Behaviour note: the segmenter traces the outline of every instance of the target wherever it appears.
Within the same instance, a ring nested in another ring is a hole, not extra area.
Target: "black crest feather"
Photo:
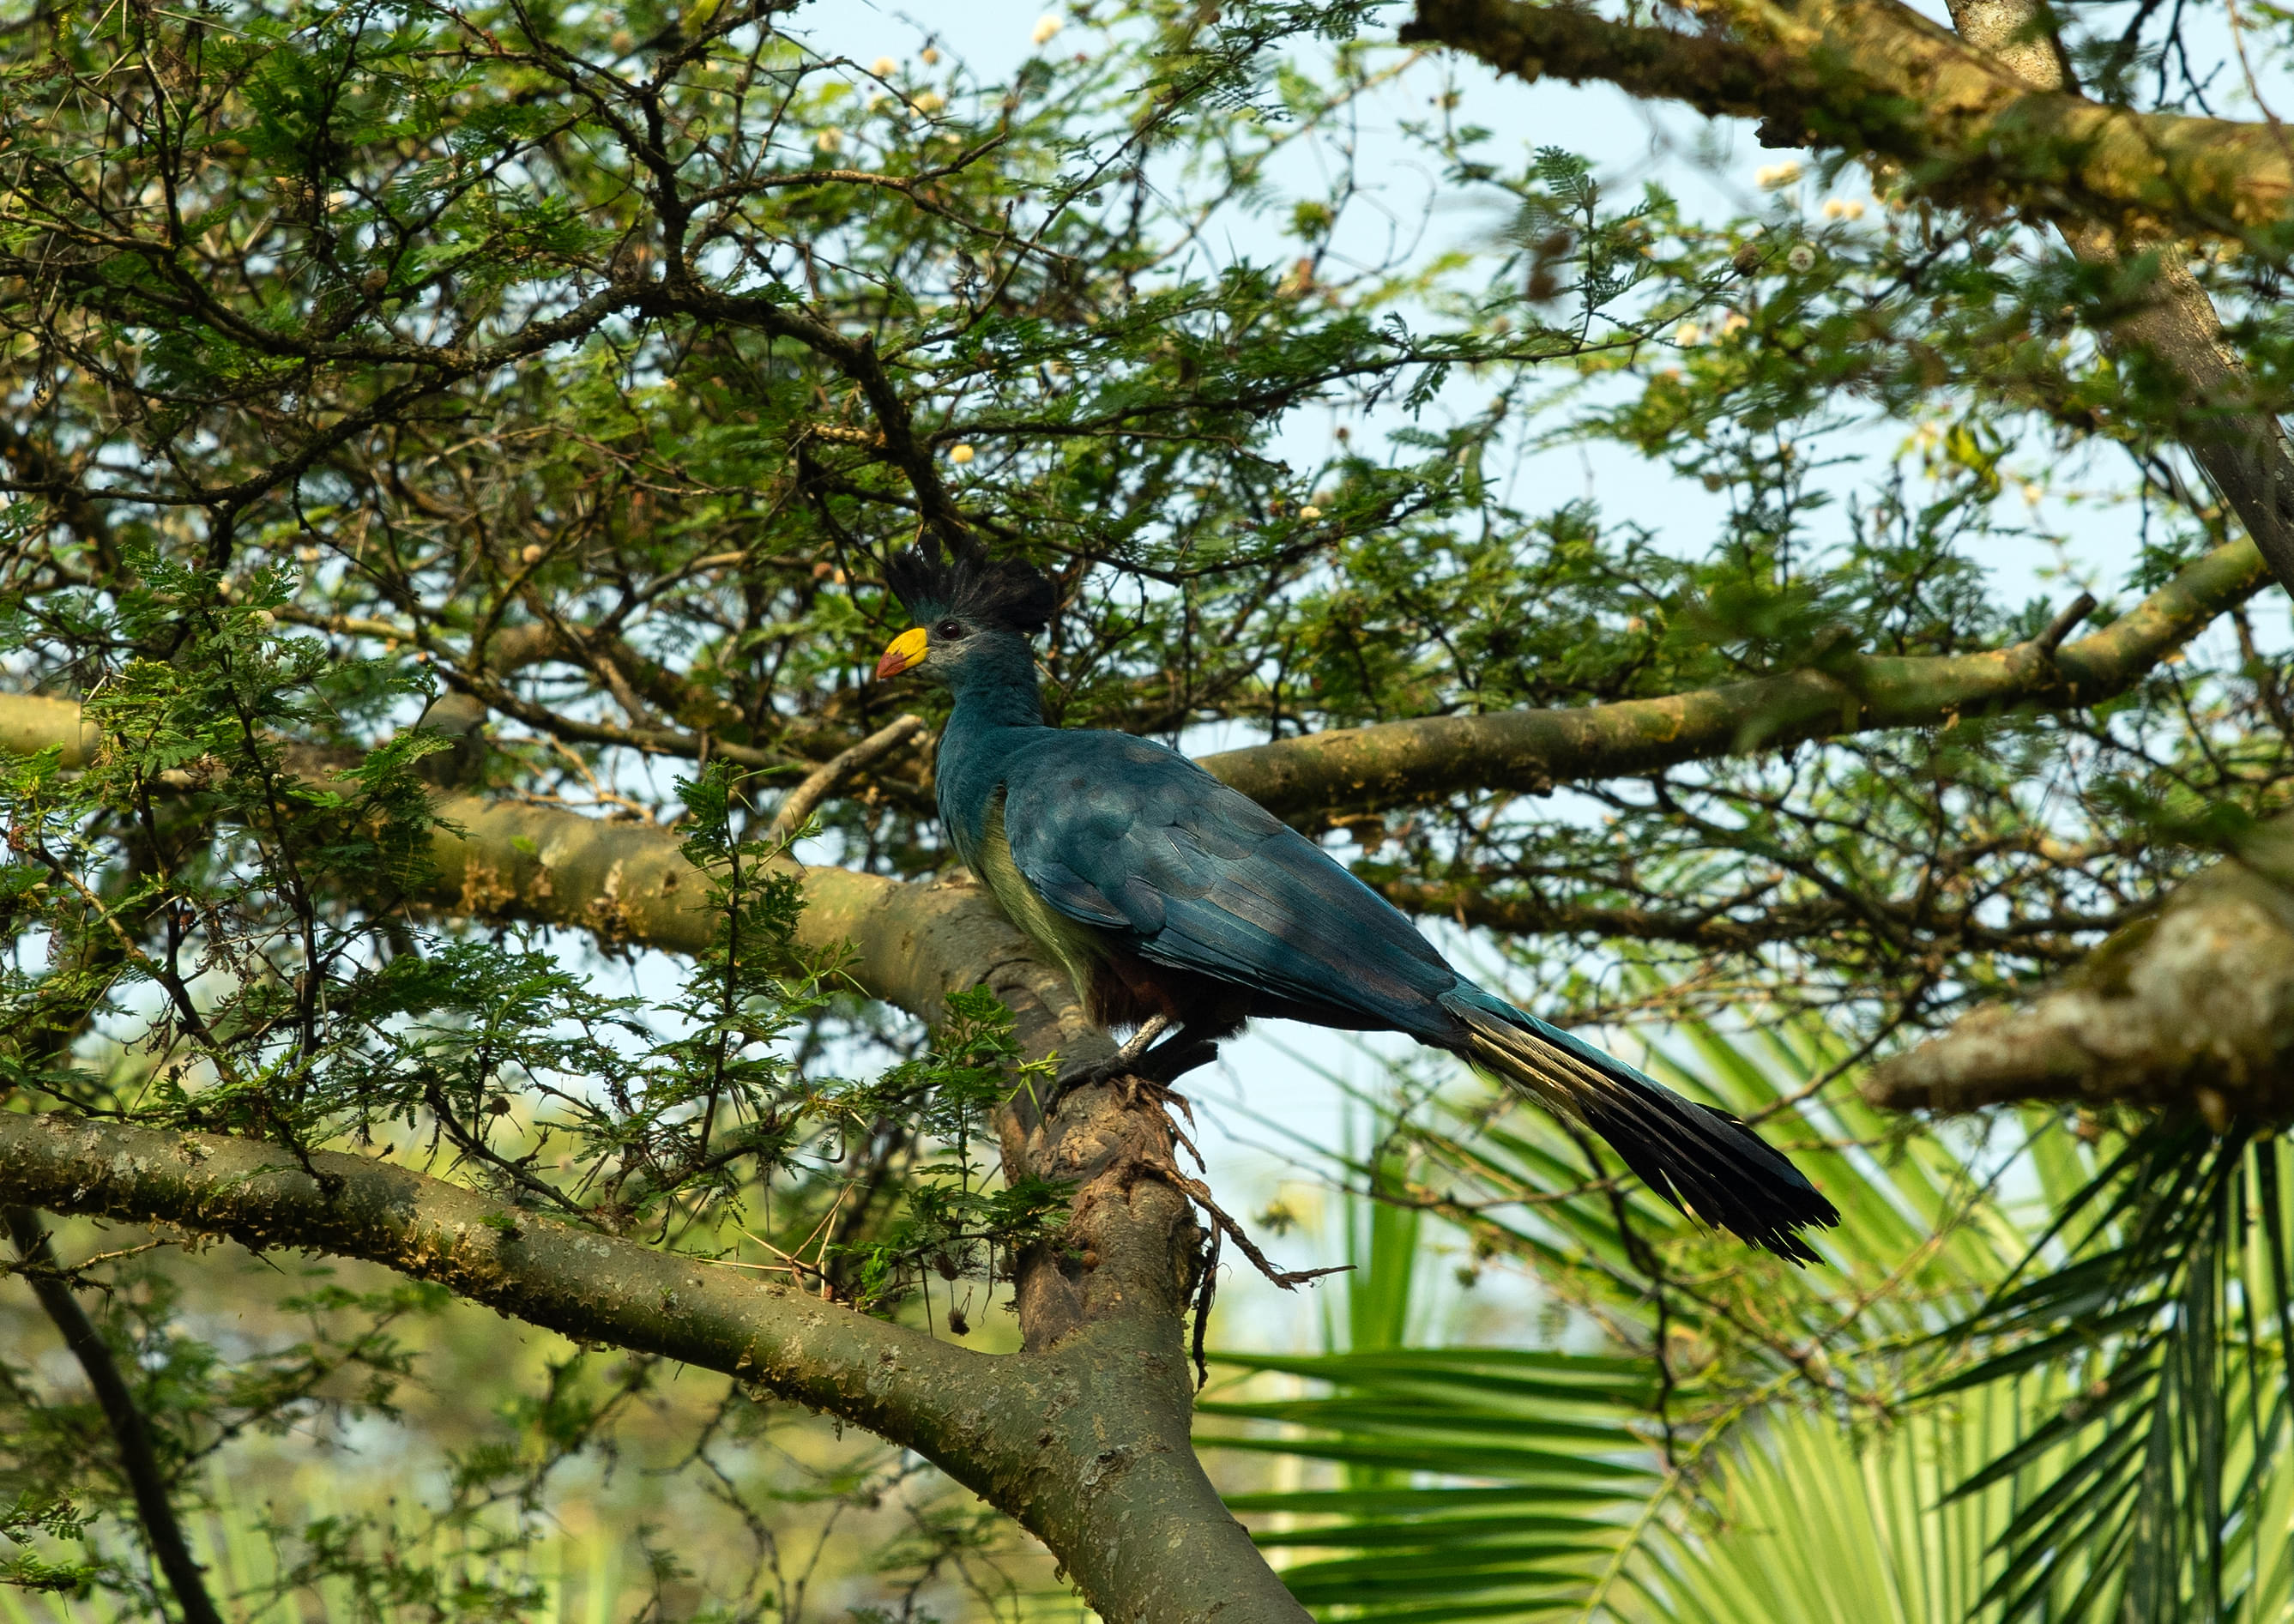
[[[936,541],[927,541],[893,556],[884,567],[887,582],[916,621],[924,622],[949,615],[1032,636],[1044,630],[1056,605],[1056,591],[1051,581],[1033,566],[1016,559],[991,560],[975,550],[945,554]]]

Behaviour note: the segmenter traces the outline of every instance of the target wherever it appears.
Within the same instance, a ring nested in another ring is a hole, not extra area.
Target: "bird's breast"
[[[992,801],[976,851],[968,857],[969,865],[1014,925],[1066,971],[1078,995],[1089,1001],[1099,969],[1107,957],[1107,944],[1096,929],[1057,912],[1029,884],[1012,857],[1005,827],[1003,798],[1000,794]]]

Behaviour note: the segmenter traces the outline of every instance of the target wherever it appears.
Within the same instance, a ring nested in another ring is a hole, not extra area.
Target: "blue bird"
[[[958,853],[1015,925],[1065,970],[1094,1022],[1135,1032],[1110,1061],[1060,1079],[1062,1088],[1128,1074],[1164,1084],[1208,1061],[1252,1017],[1284,1018],[1346,1030],[1392,1030],[1469,1060],[1564,1117],[1596,1132],[1657,1194],[1699,1218],[1797,1263],[1818,1260],[1800,1230],[1838,1222],[1838,1212],[1787,1159],[1733,1116],[1677,1096],[1633,1068],[1488,992],[1454,970],[1401,914],[1309,840],[1170,748],[1123,733],[1053,728],[1044,721],[1029,638],[1044,629],[1056,602],[1052,582],[1025,563],[917,548],[894,557],[886,578],[917,624],[891,642],[875,670],[879,680],[916,669],[951,689],[954,704],[936,755],[938,810]]]

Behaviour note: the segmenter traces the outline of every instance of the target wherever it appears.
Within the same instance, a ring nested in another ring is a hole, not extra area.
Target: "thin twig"
[[[850,775],[878,760],[924,729],[923,719],[907,713],[816,768],[785,796],[773,817],[764,838],[769,844],[784,843],[801,829],[816,809]]]
[[[5,1221],[24,1268],[23,1276],[85,1374],[107,1420],[150,1549],[175,1596],[186,1624],[223,1624],[174,1510],[148,1425],[102,1335],[79,1305],[66,1276],[56,1263],[47,1232],[36,1211],[12,1205],[4,1209]]]
[[[1266,1279],[1287,1291],[1325,1276],[1351,1271],[1353,1265],[1337,1265],[1302,1271],[1284,1271],[1275,1267],[1238,1222],[1219,1206],[1206,1184],[1184,1173],[1171,1158],[1161,1157],[1143,1158],[1145,1169],[1166,1180],[1190,1198],[1216,1225],[1228,1235]]]
[[[1210,1230],[1206,1245],[1201,1276],[1195,1302],[1191,1352],[1198,1374],[1198,1393],[1208,1384],[1207,1333],[1209,1316],[1216,1296],[1217,1271],[1220,1263],[1222,1231],[1215,1226]]]
[[[2097,607],[2097,600],[2091,593],[2083,593],[2054,618],[2036,641],[2036,645],[2042,654],[2052,657],[2063,640]]]

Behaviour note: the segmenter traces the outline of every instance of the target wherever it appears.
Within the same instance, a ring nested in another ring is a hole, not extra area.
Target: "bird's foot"
[[[1046,1118],[1054,1115],[1070,1094],[1080,1089],[1109,1083],[1132,1070],[1131,1063],[1118,1059],[1077,1067],[1062,1074],[1054,1080],[1040,1108],[1042,1116]]]
[[[1082,1087],[1120,1083],[1127,1106],[1136,1108],[1144,1093],[1159,1103],[1185,1102],[1169,1085],[1177,1078],[1216,1060],[1218,1047],[1214,1040],[1201,1039],[1162,1044],[1142,1054],[1129,1057],[1120,1052],[1101,1061],[1071,1068],[1056,1078],[1040,1109],[1046,1119],[1055,1112],[1069,1094]]]
[[[1049,1116],[1070,1092],[1082,1087],[1103,1084],[1136,1072],[1143,1061],[1154,1052],[1150,1048],[1174,1025],[1169,1016],[1157,1015],[1149,1018],[1113,1054],[1098,1062],[1070,1069],[1055,1081],[1048,1101],[1042,1108],[1044,1116]]]

